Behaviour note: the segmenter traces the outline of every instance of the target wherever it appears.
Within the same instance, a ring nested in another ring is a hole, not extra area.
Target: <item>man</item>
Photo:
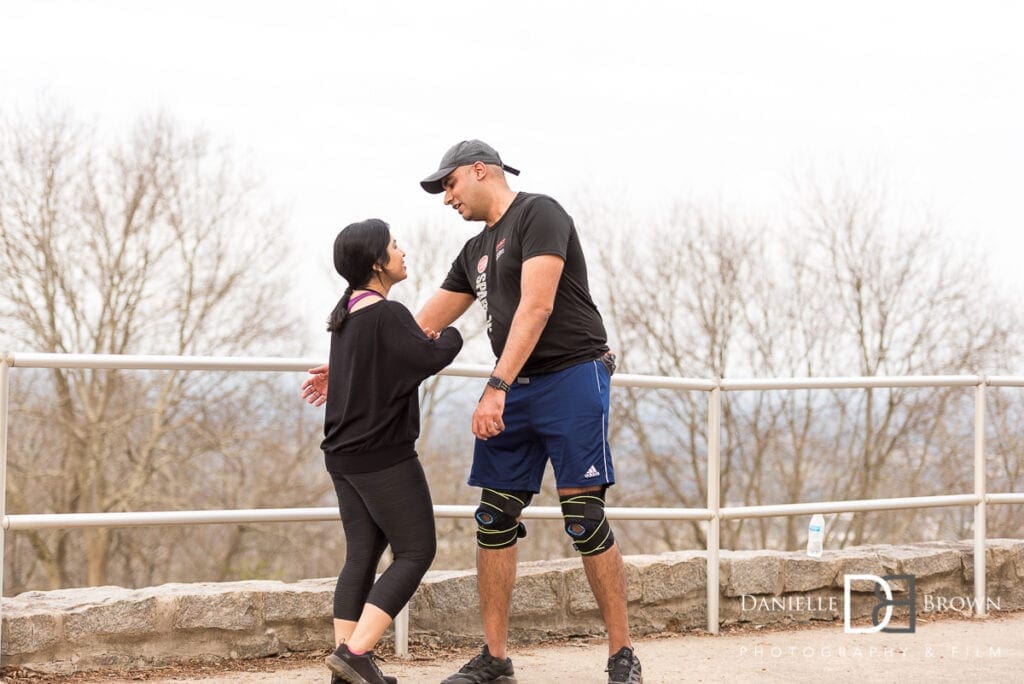
[[[495,149],[477,139],[457,143],[444,154],[438,170],[420,183],[427,192],[438,195],[466,221],[483,221],[484,229],[465,244],[441,287],[415,318],[425,330],[443,330],[461,316],[476,298],[484,308],[489,338],[498,361],[471,419],[476,440],[469,484],[481,488],[481,502],[475,516],[478,523],[478,587],[486,644],[480,653],[442,684],[512,683],[516,681],[506,650],[510,600],[516,573],[516,541],[526,535],[520,512],[539,491],[546,461],[552,463],[567,533],[582,556],[585,572],[605,623],[609,638],[608,683],[642,684],[641,668],[629,638],[625,576],[621,554],[604,512],[605,491],[615,480],[607,436],[610,376],[614,368],[602,319],[590,296],[585,258],[572,219],[556,201],[544,195],[511,191],[504,175],[520,173],[503,162]]]

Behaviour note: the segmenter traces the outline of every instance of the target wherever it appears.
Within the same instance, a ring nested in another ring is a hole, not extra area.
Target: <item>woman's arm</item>
[[[449,326],[466,311],[475,299],[474,295],[439,289],[423,307],[417,315],[415,320],[427,338],[441,342],[440,349],[450,349],[456,336],[458,347],[447,361],[439,365],[436,369],[422,377],[427,377],[449,364],[461,348],[462,339],[458,332],[448,333],[448,339],[441,341],[441,331]],[[326,401],[328,389],[328,365],[323,365],[309,369],[310,376],[300,385],[301,399],[316,407],[323,405]]]
[[[390,362],[402,368],[409,384],[414,387],[426,378],[436,373],[451,363],[462,348],[463,342],[460,332],[452,327],[446,327],[434,338],[425,332],[407,309],[399,304],[389,302],[385,303],[391,315],[387,325],[381,332],[383,338],[381,342],[385,346]]]

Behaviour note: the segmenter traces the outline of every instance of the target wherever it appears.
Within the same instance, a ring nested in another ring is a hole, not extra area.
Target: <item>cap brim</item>
[[[458,166],[443,167],[420,182],[422,188],[427,192],[431,194],[441,194],[444,190],[442,183],[444,179],[455,170]]]

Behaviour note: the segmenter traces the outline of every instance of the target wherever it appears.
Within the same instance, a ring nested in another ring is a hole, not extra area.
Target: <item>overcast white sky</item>
[[[621,197],[639,212],[660,206],[667,196],[702,198],[753,212],[784,212],[790,172],[812,165],[826,173],[841,161],[849,168],[879,164],[898,193],[938,214],[949,231],[990,252],[993,269],[1004,282],[1024,290],[1024,229],[1019,202],[1024,184],[1024,2],[555,2],[413,2],[21,1],[0,0],[0,108],[32,105],[43,92],[112,129],[160,108],[237,144],[265,172],[269,190],[288,207],[298,254],[328,264],[332,238],[345,223],[372,215],[387,219],[400,237],[402,223],[427,219],[470,236],[472,230],[416,185],[452,143],[471,136],[490,141],[522,174],[513,187],[552,194],[569,206],[582,188]],[[336,297],[325,278],[308,316],[316,328]]]

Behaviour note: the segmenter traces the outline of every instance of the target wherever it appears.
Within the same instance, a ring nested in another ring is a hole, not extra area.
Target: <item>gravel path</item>
[[[1009,613],[978,620],[968,618],[918,622],[916,634],[846,635],[840,624],[772,631],[732,631],[714,637],[702,634],[640,639],[635,649],[643,662],[646,684],[689,682],[867,682],[945,682],[949,681],[994,682],[1024,681],[1024,613]],[[521,647],[511,653],[520,684],[542,684],[560,682],[603,684],[606,647],[597,641]],[[238,671],[199,677],[152,679],[146,681],[170,684],[201,682],[205,684],[329,682],[327,667],[317,663],[280,661],[281,668],[256,672]],[[417,648],[410,659],[391,658],[381,664],[383,671],[408,684],[435,684],[459,667],[473,654],[467,650],[428,659]],[[87,681],[126,684],[132,679],[92,679]]]

